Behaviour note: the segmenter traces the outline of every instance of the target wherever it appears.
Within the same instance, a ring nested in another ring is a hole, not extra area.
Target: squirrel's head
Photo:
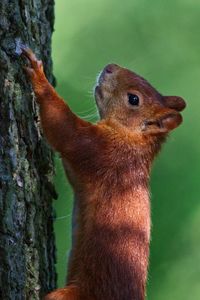
[[[100,74],[97,80],[97,84],[95,88],[95,97],[101,119],[108,119],[112,118],[118,121],[132,130],[151,135],[158,135],[167,133],[180,125],[182,121],[182,117],[180,113],[186,106],[185,102],[181,97],[175,96],[163,96],[144,79],[135,73],[127,69],[121,67],[115,64],[108,64]]]

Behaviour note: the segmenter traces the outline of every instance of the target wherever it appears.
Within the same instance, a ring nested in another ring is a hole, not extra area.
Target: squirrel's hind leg
[[[69,286],[67,287],[58,289],[50,293],[45,296],[44,300],[81,300],[80,297],[78,290],[79,289],[75,286]]]

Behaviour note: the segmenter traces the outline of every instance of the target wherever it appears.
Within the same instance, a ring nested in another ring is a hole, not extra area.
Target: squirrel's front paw
[[[43,64],[41,60],[38,60],[36,56],[30,48],[22,47],[21,50],[22,50],[22,54],[27,58],[29,62],[29,66],[24,66],[24,68],[26,72],[30,78],[35,92],[39,92],[39,88],[40,90],[46,81],[46,78],[43,69]]]
[[[30,63],[30,67],[25,67],[25,69],[30,70],[32,70],[27,72],[29,73],[30,71],[30,74],[34,73],[38,73],[39,71],[39,73],[43,72],[43,65],[41,60],[38,60],[36,56],[30,48],[22,47],[22,49],[21,49],[24,56],[26,56]]]

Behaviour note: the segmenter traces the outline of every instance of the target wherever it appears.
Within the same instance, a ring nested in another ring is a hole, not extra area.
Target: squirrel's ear
[[[168,108],[175,109],[177,111],[181,111],[186,107],[186,103],[181,97],[177,96],[163,96],[163,104]]]

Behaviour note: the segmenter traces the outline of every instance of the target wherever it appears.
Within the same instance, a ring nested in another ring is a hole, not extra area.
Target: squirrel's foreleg
[[[55,90],[52,86],[48,81],[44,73],[42,61],[38,60],[32,50],[28,48],[23,48],[22,51],[24,55],[28,58],[30,66],[24,67],[31,80],[36,99],[40,106],[40,114],[42,126],[43,130],[48,141],[53,147],[57,151],[61,153],[65,151],[65,146],[76,134],[76,131],[81,127],[87,126],[87,127],[91,124],[79,118],[73,113],[65,102],[58,95]]]

